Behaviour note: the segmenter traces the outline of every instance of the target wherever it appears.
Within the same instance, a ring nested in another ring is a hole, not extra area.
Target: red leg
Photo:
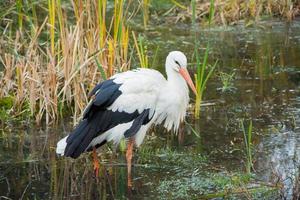
[[[99,173],[99,168],[100,164],[99,166],[99,161],[97,157],[96,149],[94,146],[93,151],[93,160],[94,168],[93,166],[95,176],[98,177]]]
[[[128,178],[128,187],[132,187],[131,169],[132,164],[131,160],[132,162],[133,150],[134,140],[131,138],[130,138],[127,145],[127,149],[126,156],[127,162]]]

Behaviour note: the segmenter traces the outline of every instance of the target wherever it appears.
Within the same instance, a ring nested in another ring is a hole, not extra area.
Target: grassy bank
[[[165,8],[163,16],[166,16],[165,20],[168,23],[176,23],[180,21],[186,23],[192,21],[192,14],[194,9],[196,12],[196,21],[204,25],[208,24],[210,19],[213,23],[219,25],[229,25],[238,23],[240,20],[244,20],[248,23],[256,22],[260,20],[274,18],[279,18],[285,20],[290,21],[294,19],[300,14],[300,2],[296,0],[294,1],[290,0],[286,1],[268,0],[251,0],[247,1],[237,0],[214,0],[214,14],[212,19],[209,18],[211,7],[210,5],[212,1],[210,0],[196,0],[196,4],[190,3],[194,1],[187,1],[173,0],[169,2],[169,6]],[[159,3],[153,4],[153,13],[155,13],[156,6],[159,7]],[[162,21],[161,18],[157,20]]]

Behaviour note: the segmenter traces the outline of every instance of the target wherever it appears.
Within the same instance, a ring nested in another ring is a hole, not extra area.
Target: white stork
[[[196,94],[196,90],[194,85],[187,70],[187,58],[181,51],[171,51],[167,57],[165,64],[167,79],[160,73],[155,70],[142,68],[117,74],[99,84],[91,91],[89,95],[94,97],[92,101],[86,108],[82,119],[73,131],[68,135],[57,143],[56,153],[63,156],[75,158],[79,157],[83,153],[93,150],[94,162],[94,169],[97,176],[99,167],[95,149],[112,140],[117,145],[123,137],[127,140],[127,150],[126,155],[128,171],[128,186],[131,186],[131,163],[133,147],[134,143],[137,147],[142,143],[148,129],[153,125],[162,123],[167,130],[173,129],[177,131],[180,123],[184,120],[189,101],[189,92],[187,84],[191,87],[192,91]]]

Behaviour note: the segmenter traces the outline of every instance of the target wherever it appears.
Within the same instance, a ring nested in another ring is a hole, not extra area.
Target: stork
[[[93,151],[94,167],[95,173],[98,174],[99,164],[96,153],[96,149],[108,142],[112,141],[117,145],[124,137],[127,142],[127,150],[126,154],[128,174],[128,186],[132,186],[131,175],[131,163],[133,152],[133,145],[140,146],[144,139],[147,130],[153,125],[162,124],[168,131],[172,129],[177,131],[181,122],[184,120],[189,101],[189,95],[188,84],[193,92],[197,94],[195,87],[187,70],[187,58],[181,51],[172,51],[167,55],[165,66],[167,79],[160,73],[157,70],[141,68],[116,74],[109,79],[104,81],[99,84],[90,92],[89,96],[94,98],[84,111],[82,119],[73,131],[57,143],[56,154],[63,156],[77,158],[84,152]]]

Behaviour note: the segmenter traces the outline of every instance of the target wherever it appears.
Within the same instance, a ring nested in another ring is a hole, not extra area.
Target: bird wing
[[[113,102],[111,106],[108,107],[109,110],[122,112],[131,113],[137,110],[141,114],[144,110],[149,109],[150,116],[153,116],[155,109],[159,93],[161,88],[166,82],[166,80],[158,71],[149,69],[138,69],[136,70],[130,71],[113,76],[112,78],[116,84],[120,84],[120,90],[122,94]]]
[[[142,68],[134,70],[125,72],[114,75],[110,79],[103,82],[99,84],[90,92],[89,96],[94,96],[93,101],[88,105],[83,114],[83,119],[88,118],[96,111],[105,109],[114,112],[118,111],[119,112],[133,113],[137,111],[140,115],[144,110],[149,109],[149,114],[152,116],[155,111],[156,104],[160,90],[162,85],[166,83],[166,80],[158,71],[150,69],[140,69]]]
[[[162,84],[166,83],[165,79],[160,73],[155,70],[145,69],[139,69],[118,74],[97,85],[88,96],[93,96],[93,99],[84,111],[82,120],[66,140],[67,145],[65,152],[65,156],[69,156],[75,158],[79,156],[82,152],[92,150],[90,145],[93,140],[105,132],[121,124],[132,122],[132,124],[126,129],[118,134],[124,134],[125,137],[130,137],[136,134],[141,127],[143,125],[148,123],[154,115],[156,104],[160,90]],[[110,137],[107,135],[103,135],[100,140],[97,141],[97,145],[103,145]]]

